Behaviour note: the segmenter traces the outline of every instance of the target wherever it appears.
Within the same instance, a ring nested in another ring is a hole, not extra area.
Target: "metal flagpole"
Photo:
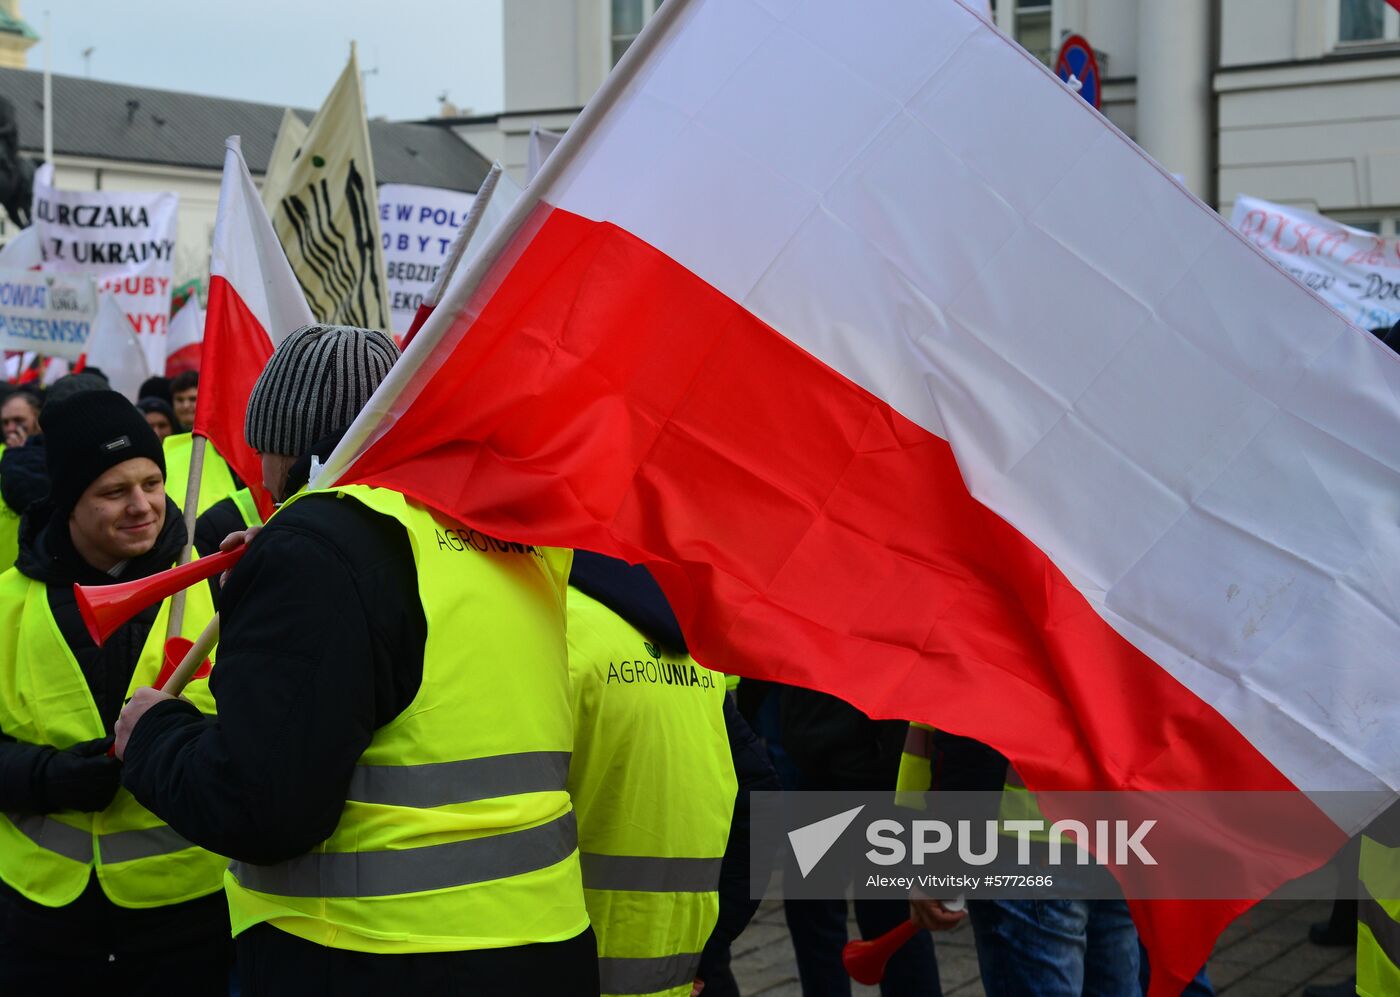
[[[53,126],[51,56],[52,43],[51,38],[51,17],[49,11],[44,12],[44,56],[42,101],[43,105],[43,150],[44,162],[53,163]]]

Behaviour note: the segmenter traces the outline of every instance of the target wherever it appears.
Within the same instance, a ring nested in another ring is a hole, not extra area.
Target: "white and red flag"
[[[139,388],[151,375],[145,346],[128,319],[120,298],[113,294],[104,292],[98,295],[97,310],[85,348],[84,365],[100,370],[112,388],[133,401],[138,400]],[[49,375],[50,384],[56,377],[52,370]]]
[[[243,158],[237,136],[226,140],[226,154],[211,254],[210,283],[202,349],[200,390],[194,432],[208,438],[225,460],[253,490],[265,514],[271,511],[270,501],[261,486],[262,476],[258,457],[245,442],[244,423],[249,393],[278,342],[295,329],[314,320],[271,224]]]
[[[165,367],[165,376],[172,377],[189,370],[198,371],[201,365],[204,331],[206,315],[193,295],[170,320]]]
[[[670,0],[544,166],[469,278],[454,283],[319,479],[392,486],[503,539],[594,549],[648,565],[671,597],[695,655],[745,674],[831,691],[875,717],[910,718],[988,742],[1006,754],[1032,790],[1300,790],[1292,841],[1218,841],[1286,877],[1327,857],[1360,818],[1331,811],[1317,789],[1392,790],[1400,783],[1400,529],[1400,360],[1283,273],[966,1],[888,0],[855,17],[837,0]],[[1158,994],[1178,990],[1203,963],[1218,932],[1247,902],[1134,902]]]

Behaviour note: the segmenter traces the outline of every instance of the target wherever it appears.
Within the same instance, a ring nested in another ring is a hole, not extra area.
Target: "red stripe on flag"
[[[527,542],[591,549],[647,563],[670,596],[697,658],[723,670],[826,690],[879,718],[915,719],[990,743],[1009,757],[1035,789],[1288,790],[1292,785],[1221,715],[1111,629],[1042,551],[969,495],[949,445],[826,366],[673,261],[621,229],[545,208],[525,228],[535,234],[514,259],[469,330],[461,318],[408,394],[413,403],[352,468],[350,479],[396,488],[496,536]],[[1248,902],[1158,902],[1135,905],[1161,979],[1190,980],[1221,930]],[[1302,801],[1316,823],[1320,862],[1341,839],[1335,826]]]
[[[201,366],[202,348],[202,343],[193,343],[168,353],[166,360],[165,375],[170,378],[186,371],[199,371]]]
[[[262,485],[261,460],[246,443],[244,425],[248,398],[255,383],[273,350],[269,336],[230,283],[221,275],[211,275],[205,337],[202,346],[202,373],[194,431],[206,437],[251,490],[264,517],[271,515],[273,504]]]

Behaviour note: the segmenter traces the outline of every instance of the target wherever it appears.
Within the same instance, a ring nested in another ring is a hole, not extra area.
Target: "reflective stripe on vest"
[[[584,852],[580,855],[584,888],[589,889],[642,892],[708,892],[716,889],[723,858],[669,858],[649,856],[623,856]]]
[[[90,832],[41,815],[26,815],[6,812],[6,816],[24,836],[39,847],[57,854],[76,862],[89,862],[93,856],[93,840]]]
[[[646,995],[665,992],[674,988],[683,988],[686,993],[690,992],[698,969],[700,953],[643,958],[599,957],[600,992],[611,995]]]
[[[360,802],[406,807],[427,808],[526,793],[566,790],[570,752],[524,752],[489,757],[412,766],[358,765],[352,775],[348,799]]]
[[[395,896],[465,886],[529,873],[564,861],[577,849],[577,832],[574,814],[570,812],[546,823],[527,829],[421,847],[378,851],[309,854],[272,866],[259,866],[235,861],[229,865],[232,875],[245,888],[288,897],[363,898]]]
[[[102,861],[109,865],[178,852],[196,846],[167,826],[135,829],[98,836],[98,848]],[[45,816],[8,813],[6,815],[16,828],[37,846],[77,862],[88,862],[93,856],[93,841],[91,833]]]
[[[717,888],[737,788],[724,718],[725,680],[683,654],[669,655],[606,606],[575,588],[568,595],[568,637],[577,735],[568,785],[578,813],[583,884],[598,947],[602,995],[689,995],[703,947],[719,914]]]
[[[419,691],[399,716],[376,730],[352,774],[340,820],[331,835],[307,854],[270,866],[233,862],[225,883],[234,935],[262,922],[317,944],[355,951],[386,953],[454,951],[560,941],[577,936],[588,925],[579,867],[576,820],[566,788],[573,739],[562,600],[568,554],[515,544],[466,542],[474,533],[384,489],[351,486],[331,492],[303,492],[282,507],[310,499],[354,501],[401,524],[410,542],[427,631]]]
[[[54,908],[70,903],[87,888],[94,871],[108,900],[122,907],[151,907],[179,903],[218,891],[227,861],[189,843],[139,804],[125,789],[119,789],[107,808],[95,813],[68,811],[47,815],[7,813],[0,817],[0,879],[33,902]],[[61,748],[103,736],[104,726],[82,671],[52,617],[46,587],[13,569],[0,576],[0,730],[21,741]],[[169,605],[160,606],[131,678],[129,690],[152,683],[159,673]],[[194,637],[213,613],[207,586],[190,589],[184,636]],[[215,712],[207,681],[193,681],[185,693],[205,714]]]

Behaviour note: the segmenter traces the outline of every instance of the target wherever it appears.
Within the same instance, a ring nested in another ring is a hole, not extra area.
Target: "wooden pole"
[[[220,620],[217,612],[196,639],[187,653],[160,690],[175,696],[180,695],[202,663],[209,655],[218,643],[220,631]]]
[[[178,564],[183,566],[193,558],[194,534],[207,440],[204,436],[194,435],[189,472],[185,496],[184,519],[187,535],[187,541],[181,552]],[[166,636],[166,640],[181,635],[186,603],[186,590],[182,589],[172,596]]]

